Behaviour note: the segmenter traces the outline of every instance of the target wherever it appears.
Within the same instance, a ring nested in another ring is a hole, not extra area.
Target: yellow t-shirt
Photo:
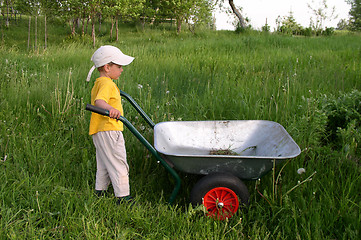
[[[96,100],[103,100],[110,105],[120,111],[123,117],[123,110],[119,88],[116,85],[110,78],[104,77],[97,78],[91,91],[91,103],[93,106]],[[92,113],[90,123],[89,131],[89,135],[92,135],[98,132],[103,131],[123,131],[123,123],[114,119],[96,113]]]

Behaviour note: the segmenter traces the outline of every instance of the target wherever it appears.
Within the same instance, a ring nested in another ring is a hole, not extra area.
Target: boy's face
[[[120,76],[123,71],[123,69],[121,65],[113,64],[106,64],[103,69],[104,69],[104,76],[108,77],[112,79],[117,80]]]

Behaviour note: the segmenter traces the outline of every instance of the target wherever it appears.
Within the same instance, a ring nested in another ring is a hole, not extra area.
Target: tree
[[[6,0],[5,2],[6,6],[4,7],[6,7],[5,11],[6,15],[6,19],[5,23],[6,27],[9,27],[10,23],[10,19],[8,18],[12,17],[8,15],[11,15],[11,10],[9,10],[13,8],[13,1],[9,0]]]
[[[342,30],[347,29],[349,24],[347,20],[346,19],[342,19],[338,22],[337,26],[337,30]]]
[[[35,51],[37,48],[37,16],[39,15],[40,11],[40,4],[38,1],[34,0],[18,0],[18,6],[19,10],[30,15],[29,17],[28,32],[28,51],[30,48],[31,28],[31,16],[35,15],[35,30],[34,41],[34,45]]]
[[[349,12],[350,18],[350,29],[353,31],[360,31],[361,29],[361,0],[350,0],[346,1],[351,5],[351,8]]]
[[[92,31],[93,47],[95,48],[96,43],[95,32],[95,25],[96,17],[98,13],[101,13],[101,7],[102,1],[100,0],[90,0],[88,1],[89,5],[89,13],[92,25]]]
[[[145,23],[147,19],[151,19],[151,24],[153,25],[155,21],[161,7],[161,4],[162,0],[146,0],[144,4],[141,15],[142,15],[142,25],[144,30]]]
[[[111,1],[107,1],[107,3],[104,8],[104,12],[111,18],[111,27],[110,36],[112,39],[112,33],[114,25],[115,23],[116,27],[116,41],[118,41],[118,22],[119,18],[123,18],[123,20],[133,19],[139,17],[142,11],[145,1],[146,0],[109,0]]]
[[[335,19],[338,17],[335,13],[336,9],[334,5],[332,8],[329,8],[328,3],[327,5],[327,0],[320,0],[320,1],[317,6],[312,6],[308,2],[308,6],[310,10],[311,10],[315,17],[315,21],[311,16],[310,28],[311,26],[315,32],[322,32],[323,28],[323,25],[326,21]],[[315,4],[313,0],[312,0],[312,4]]]
[[[241,12],[235,5],[233,0],[228,0],[228,3],[232,10],[232,11],[238,19],[240,28],[243,29],[245,29],[247,26],[246,20],[243,16]],[[215,0],[215,4],[218,4],[221,8],[225,6],[224,5],[225,0]]]
[[[81,12],[81,7],[84,1],[85,0],[56,0],[59,4],[59,14],[58,14],[64,21],[69,23],[70,30],[72,35],[75,35],[76,31],[76,22],[81,16],[82,10]]]
[[[206,19],[212,11],[213,3],[208,0],[161,0],[159,3],[159,10],[155,9],[157,14],[166,18],[174,19],[175,17],[177,28],[177,33],[180,33],[182,25],[182,23],[186,22],[188,23],[192,21],[200,22]]]
[[[166,15],[171,15],[175,17],[177,26],[177,33],[180,33],[182,24],[186,18],[190,16],[190,10],[193,6],[194,5],[196,0],[171,0],[169,1],[162,1],[161,4],[163,12]]]
[[[213,13],[214,7],[214,6],[210,1],[206,0],[198,0],[190,10],[190,14],[187,20],[188,26],[189,24],[189,29],[193,32],[191,29],[191,25],[194,31],[195,26],[200,25],[205,25],[205,24],[209,25],[213,24],[212,11]]]
[[[277,32],[290,35],[297,35],[301,34],[302,29],[301,25],[297,23],[293,15],[293,13],[294,12],[290,11],[288,16],[283,17],[283,19],[279,16],[276,20],[277,28]]]
[[[41,13],[42,14],[44,15],[44,49],[48,48],[47,47],[47,16],[51,16],[54,15],[58,8],[58,3],[55,1],[43,0],[39,0]]]

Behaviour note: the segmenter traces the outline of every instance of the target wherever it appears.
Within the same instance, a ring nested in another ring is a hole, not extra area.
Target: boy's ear
[[[105,72],[109,72],[110,69],[110,65],[109,64],[105,64],[103,67],[103,69]]]

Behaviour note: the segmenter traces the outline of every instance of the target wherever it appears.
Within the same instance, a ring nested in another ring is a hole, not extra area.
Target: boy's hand
[[[113,118],[118,119],[121,115],[120,111],[114,108],[108,104],[103,100],[96,100],[95,102],[95,106],[105,109],[109,111],[109,117]]]
[[[114,108],[113,108],[109,110],[109,117],[113,118],[118,119],[121,115],[120,111]]]

